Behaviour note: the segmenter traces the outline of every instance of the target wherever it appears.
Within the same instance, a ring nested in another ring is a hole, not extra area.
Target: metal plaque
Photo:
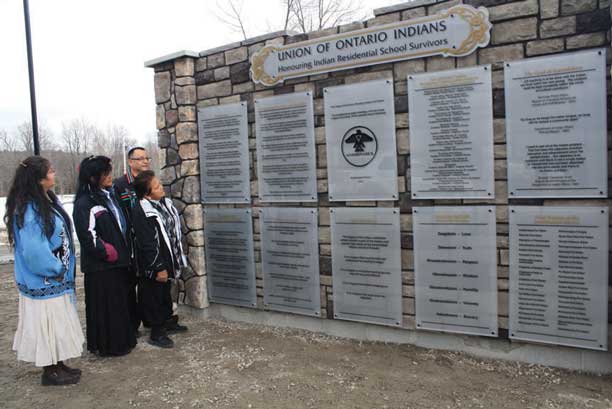
[[[316,316],[320,316],[320,298],[318,236],[318,212],[311,208],[262,208],[260,211],[261,251],[263,274],[264,306],[268,309]]]
[[[458,57],[472,54],[478,47],[486,47],[489,43],[491,26],[488,10],[484,7],[474,8],[468,5],[458,4],[434,14],[416,18],[332,35],[284,45],[270,44],[257,51],[251,58],[251,78],[256,83],[271,86],[281,83],[287,79],[319,74],[327,72],[392,62],[438,55],[446,57]]]
[[[408,91],[410,134],[411,192],[412,198],[427,199],[474,198],[494,198],[494,188],[493,117],[492,105],[491,70],[490,65],[470,68],[408,76]]]
[[[498,333],[497,301],[496,242],[496,228],[495,207],[483,206],[479,207],[413,207],[415,279],[416,328],[496,337]]]
[[[402,322],[402,291],[399,214],[399,209],[391,208],[330,208],[334,313],[334,318],[400,327]]]
[[[251,209],[208,208],[204,209],[205,222],[205,250],[209,300],[213,302],[243,306],[253,307],[257,306],[252,221]]]
[[[312,96],[310,92],[281,95],[255,100],[256,131],[259,196],[261,202],[317,202],[316,157],[313,108]]]
[[[218,203],[250,203],[250,180],[249,165],[247,108],[245,102],[233,104],[214,106],[198,109],[198,121],[201,185],[201,194],[202,202],[207,204]]]
[[[511,339],[532,341],[599,350],[607,350],[608,323],[608,207],[524,207],[512,206],[510,210],[509,226],[510,230],[510,249],[509,330]]]
[[[397,200],[398,196],[393,82],[389,80],[379,80],[355,84],[326,88],[324,92],[325,122],[329,190],[329,201],[390,200]]]
[[[566,197],[607,197],[607,153],[606,54],[604,48],[556,56],[529,59],[505,64],[505,85],[506,127],[508,158],[508,189],[510,198]]]

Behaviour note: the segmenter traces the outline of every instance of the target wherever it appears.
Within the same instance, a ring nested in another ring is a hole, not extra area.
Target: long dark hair
[[[79,169],[78,182],[77,187],[75,201],[79,199],[82,195],[87,194],[100,188],[100,183],[103,177],[112,171],[112,164],[111,159],[105,156],[90,156],[82,160]]]
[[[17,167],[9,192],[6,202],[6,209],[4,219],[8,234],[9,243],[14,247],[15,231],[14,221],[19,229],[23,228],[26,209],[28,204],[32,203],[45,233],[48,238],[52,235],[55,228],[55,221],[50,200],[56,200],[56,197],[52,191],[45,192],[40,181],[46,178],[51,166],[49,160],[39,156],[30,156],[21,162]]]

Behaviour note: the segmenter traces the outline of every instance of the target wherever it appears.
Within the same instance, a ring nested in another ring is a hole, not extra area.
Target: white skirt
[[[53,365],[60,361],[81,356],[83,349],[84,338],[75,305],[71,301],[71,295],[67,294],[49,299],[32,299],[19,294],[19,314],[18,327],[14,337],[13,350],[17,352],[17,359],[23,361],[34,363],[38,367]]]

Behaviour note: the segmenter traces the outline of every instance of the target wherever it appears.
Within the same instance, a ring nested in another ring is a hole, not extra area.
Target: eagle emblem
[[[370,163],[374,158],[377,152],[378,146],[377,140],[375,134],[368,128],[362,126],[358,126],[350,129],[346,132],[342,140],[341,150],[346,161],[351,165],[357,167],[363,167]]]

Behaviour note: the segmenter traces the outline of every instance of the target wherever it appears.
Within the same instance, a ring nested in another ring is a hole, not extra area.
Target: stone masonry
[[[432,14],[460,2],[456,0],[444,1],[424,0],[375,10],[375,18],[313,33],[292,35],[285,32],[278,32],[199,53],[183,52],[153,62],[156,112],[163,183],[181,213],[190,263],[196,274],[185,278],[179,283],[180,301],[198,308],[207,307],[206,277],[202,209],[201,205],[198,156],[197,108],[247,100],[248,108],[252,207],[258,208],[255,141],[254,99],[279,94],[304,91],[313,92],[317,154],[318,203],[304,203],[300,206],[317,207],[319,211],[320,276],[321,290],[321,317],[332,320],[333,315],[330,228],[329,208],[346,206],[397,207],[401,210],[401,250],[403,289],[404,329],[415,329],[412,212],[412,206],[491,204],[497,205],[497,260],[500,337],[507,337],[508,319],[508,262],[509,256],[508,205],[612,205],[612,200],[572,199],[508,199],[503,78],[502,62],[604,46],[608,53],[608,74],[612,57],[610,46],[610,0],[464,0],[467,5],[488,7],[493,26],[490,45],[462,58],[433,57],[352,69],[289,80],[274,87],[255,85],[249,78],[249,59],[256,51],[269,44],[286,44]],[[408,105],[406,79],[409,74],[473,66],[492,63],[494,111],[495,200],[411,200]],[[367,81],[382,78],[394,80],[395,99],[399,201],[329,203],[327,176],[323,92],[324,87]],[[263,309],[263,298],[258,211],[253,211],[253,220],[257,282],[258,308]],[[612,108],[610,78],[609,73],[607,78],[608,112],[608,147],[612,146]],[[612,155],[608,151],[608,162],[612,164]],[[275,203],[268,206],[290,206]],[[612,176],[610,165],[607,174]]]

